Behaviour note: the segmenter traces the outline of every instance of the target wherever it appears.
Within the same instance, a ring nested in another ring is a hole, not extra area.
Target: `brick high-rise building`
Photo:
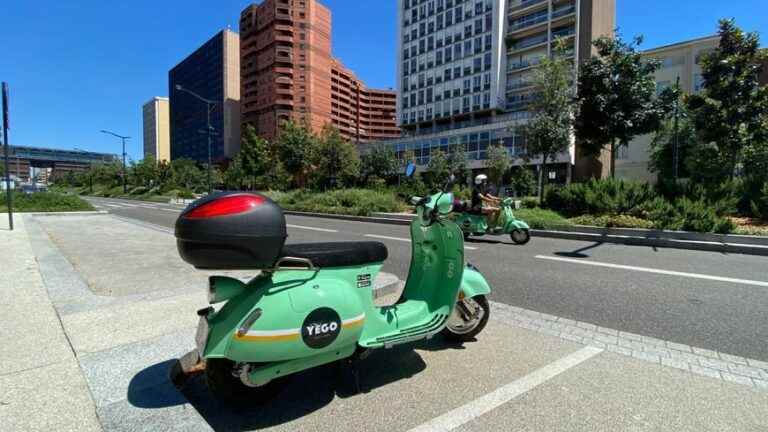
[[[395,120],[396,96],[395,91],[369,89],[331,53],[331,14],[329,9],[315,0],[265,0],[261,3],[248,6],[240,15],[241,49],[242,123],[253,125],[261,136],[271,140],[277,135],[280,122],[291,119],[309,125],[316,133],[329,123],[337,127],[345,138],[355,141],[366,141],[400,136]]]

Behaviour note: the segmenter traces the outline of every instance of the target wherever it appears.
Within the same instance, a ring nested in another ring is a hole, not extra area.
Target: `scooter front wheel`
[[[244,384],[239,376],[237,364],[231,360],[225,359],[206,359],[205,378],[209,389],[214,396],[230,404],[239,406],[246,405],[257,405],[266,404],[276,397],[285,386],[287,378],[279,378],[271,381],[264,385],[255,387],[248,386]]]
[[[530,234],[529,230],[525,229],[515,229],[510,233],[510,237],[513,242],[519,245],[527,244],[530,240]]]
[[[484,295],[480,295],[470,298],[465,298],[457,301],[452,314],[447,321],[446,326],[442,331],[442,335],[447,339],[453,342],[461,343],[471,341],[483,330],[487,323],[490,316],[490,306],[487,299]]]

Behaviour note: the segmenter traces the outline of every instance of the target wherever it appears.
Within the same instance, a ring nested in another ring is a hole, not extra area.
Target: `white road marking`
[[[365,234],[365,237],[381,239],[397,241],[406,242],[411,242],[411,240],[407,238],[403,238],[386,236],[381,235]],[[477,250],[477,247],[465,246],[464,248],[468,250]]]
[[[338,230],[329,229],[312,227],[297,225],[287,224],[286,226],[290,228],[294,228],[308,230],[321,232],[334,233],[338,233]]]
[[[768,282],[717,276],[694,273],[682,272],[649,268],[590,261],[583,260],[549,256],[537,255],[535,258],[542,259],[602,267],[626,270],[676,276],[715,281],[743,284],[764,287],[768,287]]]
[[[118,205],[108,204],[104,203],[103,205],[110,207],[117,208],[122,208],[122,206]]]
[[[547,365],[523,377],[442,415],[411,430],[408,432],[446,432],[457,428],[481,416],[540,385],[562,373],[601,353],[603,349],[587,346],[569,355]]]
[[[408,242],[410,243],[411,241],[410,239],[404,238],[385,236],[381,235],[365,234],[365,237],[381,239],[391,240],[395,241]]]

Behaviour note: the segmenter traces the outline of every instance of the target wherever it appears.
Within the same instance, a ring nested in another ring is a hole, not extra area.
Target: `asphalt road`
[[[535,238],[526,246],[516,246],[503,236],[467,241],[466,258],[481,270],[493,287],[492,300],[531,310],[670,341],[760,360],[768,361],[768,261],[765,257],[609,244],[603,244],[557,239]],[[287,216],[289,243],[354,240],[379,240],[389,248],[389,257],[384,270],[406,278],[410,255],[407,227],[294,216]],[[88,198],[94,205],[115,215],[165,227],[172,228],[180,210],[179,206],[100,198]]]

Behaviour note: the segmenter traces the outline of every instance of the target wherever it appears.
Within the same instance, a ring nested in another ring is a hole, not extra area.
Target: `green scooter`
[[[494,235],[508,234],[513,242],[519,245],[524,245],[530,241],[530,226],[525,222],[516,218],[512,212],[513,198],[504,198],[501,203],[499,213],[494,227],[489,227],[487,215],[481,214],[470,213],[466,208],[464,211],[455,214],[454,221],[461,227],[465,240],[470,236]]]
[[[212,276],[209,281],[209,301],[212,306],[198,311],[200,317],[196,338],[197,349],[209,388],[216,396],[232,402],[262,403],[270,400],[284,385],[284,378],[301,371],[340,360],[351,368],[372,349],[385,348],[430,338],[439,333],[449,340],[458,343],[470,341],[483,330],[490,316],[489,285],[477,268],[465,263],[462,231],[448,216],[453,206],[452,194],[444,192],[423,198],[412,198],[418,214],[411,224],[412,254],[408,277],[400,299],[394,305],[378,307],[373,302],[373,283],[387,256],[386,246],[377,242],[285,244],[285,219],[279,207],[265,196],[252,193],[226,193],[213,195],[193,204],[181,214],[176,226],[177,245],[182,258],[199,268],[216,269],[261,269],[262,273],[246,283],[230,277]]]

